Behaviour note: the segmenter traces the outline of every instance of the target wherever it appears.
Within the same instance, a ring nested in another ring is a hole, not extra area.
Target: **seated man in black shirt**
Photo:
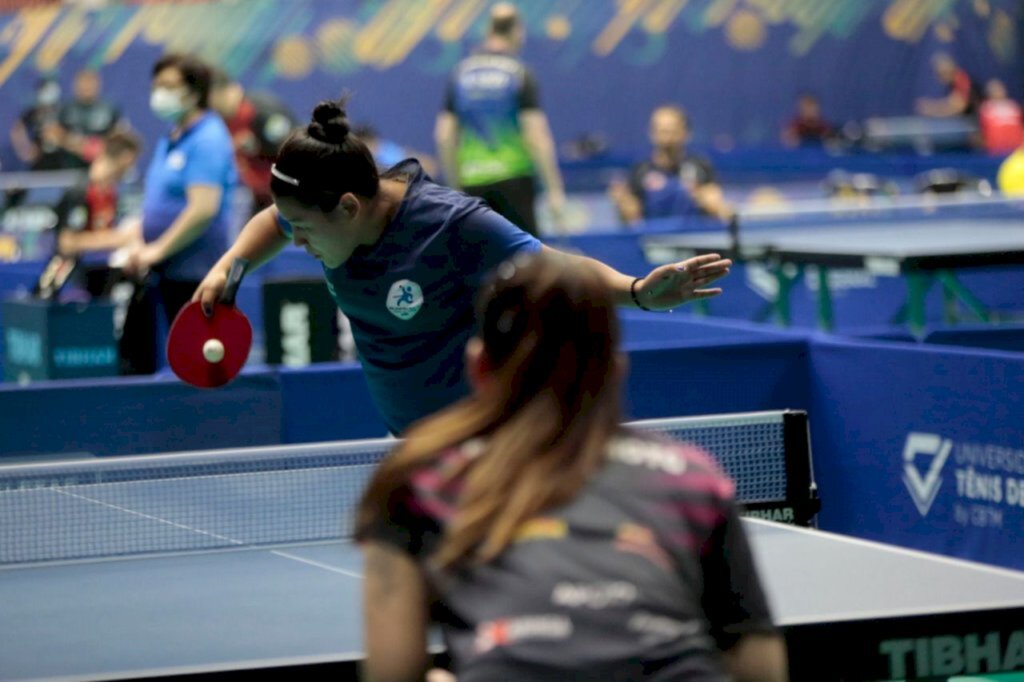
[[[946,94],[938,98],[919,98],[915,104],[918,115],[939,118],[976,116],[978,108],[983,98],[983,92],[977,81],[970,76],[949,54],[939,53],[932,57],[932,64],[935,75],[946,90]]]
[[[69,169],[77,169],[83,167],[81,159],[61,146],[65,133],[57,120],[60,108],[61,87],[54,78],[44,78],[38,82],[32,105],[25,109],[14,122],[10,131],[10,140],[16,155],[26,169],[30,170],[47,171]],[[24,191],[13,191],[9,193],[8,204],[18,203],[23,197]]]
[[[121,121],[119,108],[101,98],[102,83],[98,72],[91,70],[83,70],[76,75],[73,87],[73,100],[62,105],[58,113],[58,122],[63,132],[62,146],[68,151],[78,157],[84,165],[93,161],[103,148],[104,137],[118,128]]]
[[[360,507],[356,533],[366,555],[364,593],[366,672],[375,681],[422,679],[427,663],[425,632],[430,621],[440,624],[458,681],[527,680],[534,682],[619,680],[776,682],[787,678],[786,652],[782,637],[775,631],[734,499],[734,486],[708,455],[697,448],[620,428],[619,408],[625,368],[617,349],[619,332],[613,297],[596,270],[550,251],[502,263],[479,299],[480,334],[467,345],[467,369],[474,395],[412,426],[403,443],[378,467]]]
[[[687,115],[679,106],[664,105],[655,109],[651,116],[649,134],[653,149],[650,158],[634,166],[627,182],[619,181],[613,182],[609,189],[609,196],[615,205],[622,223],[632,225],[644,219],[689,215],[703,215],[726,219],[733,213],[724,200],[721,188],[716,182],[713,170],[708,160],[687,154],[686,145],[689,136]]]

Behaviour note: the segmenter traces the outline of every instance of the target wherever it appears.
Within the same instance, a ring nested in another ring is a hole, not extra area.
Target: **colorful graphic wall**
[[[561,141],[592,132],[603,132],[616,149],[631,149],[643,146],[648,112],[665,100],[683,104],[691,113],[698,143],[727,147],[774,143],[798,93],[806,89],[819,93],[827,116],[837,121],[910,113],[915,98],[940,91],[929,66],[932,53],[946,50],[980,79],[1002,78],[1015,98],[1024,95],[1024,72],[1020,68],[1021,2],[1004,0],[520,0],[529,33],[524,55],[536,70],[555,133]],[[163,50],[191,51],[220,64],[251,87],[274,90],[304,114],[319,99],[347,89],[353,93],[353,119],[373,121],[384,135],[420,149],[432,149],[431,132],[450,68],[481,38],[491,0],[253,0],[116,2],[100,0],[60,2],[8,0],[0,3],[0,125],[5,131],[19,111],[30,103],[32,87],[41,74],[57,73],[68,91],[73,73],[81,67],[101,68],[110,97],[122,104],[133,125],[152,138],[161,128],[145,106],[150,65]],[[7,147],[0,156],[9,169],[14,158]]]

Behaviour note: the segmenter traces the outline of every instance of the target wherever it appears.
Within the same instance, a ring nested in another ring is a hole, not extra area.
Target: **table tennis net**
[[[397,444],[395,440],[381,439],[303,445],[0,466],[0,565],[93,559],[137,555],[333,541],[351,536],[356,505],[377,463]],[[791,506],[812,489],[806,415],[801,412],[769,412],[634,422],[635,429],[662,432],[675,439],[695,443],[711,453],[737,482],[737,499],[756,507]]]

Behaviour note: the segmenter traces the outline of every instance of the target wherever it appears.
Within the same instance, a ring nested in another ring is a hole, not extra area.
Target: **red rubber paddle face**
[[[180,311],[171,327],[167,342],[167,357],[170,367],[181,380],[193,386],[204,388],[212,388],[225,385],[237,376],[247,360],[252,345],[252,327],[246,316],[235,307],[219,303],[215,304],[212,316],[208,318],[203,312],[200,301],[190,303]],[[204,357],[203,346],[211,339],[218,339],[223,345],[223,358],[218,362],[210,362]]]

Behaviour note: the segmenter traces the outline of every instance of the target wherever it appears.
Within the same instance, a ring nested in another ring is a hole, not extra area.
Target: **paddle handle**
[[[227,276],[226,285],[220,297],[220,302],[233,307],[240,283],[249,265],[249,261],[241,258],[236,258],[232,263]]]

